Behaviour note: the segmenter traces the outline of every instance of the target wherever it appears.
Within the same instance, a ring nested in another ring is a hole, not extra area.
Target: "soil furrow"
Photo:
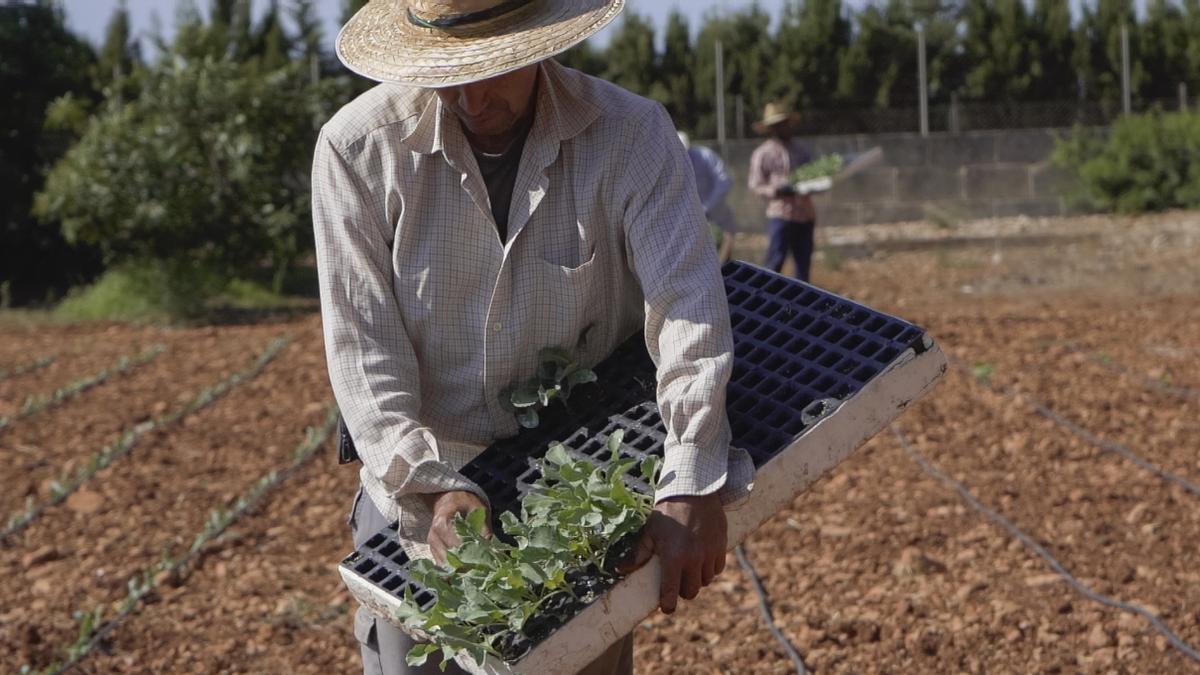
[[[286,464],[306,425],[317,424],[324,412],[328,392],[318,327],[309,321],[291,345],[257,377],[171,430],[149,435],[128,458],[102,471],[91,485],[72,496],[62,507],[48,512],[17,536],[11,548],[0,552],[0,568],[6,575],[0,582],[0,594],[8,601],[0,622],[0,664],[15,668],[24,663],[41,666],[59,656],[53,652],[73,639],[72,612],[123,598],[128,578],[156,561],[164,551],[175,555],[189,546],[213,509],[225,507],[263,473]]]
[[[271,339],[282,332],[279,327],[257,327],[223,332],[202,330],[169,344],[166,351],[153,362],[124,377],[115,378],[62,405],[32,417],[16,420],[0,433],[0,462],[15,469],[0,495],[0,513],[9,514],[22,510],[30,498],[39,503],[51,497],[51,482],[66,473],[72,473],[91,456],[116,439],[122,431],[186,403],[201,391],[234,372],[248,367]]]

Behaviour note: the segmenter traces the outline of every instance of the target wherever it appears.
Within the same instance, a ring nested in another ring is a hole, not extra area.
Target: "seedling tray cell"
[[[931,338],[916,326],[815,287],[736,261],[723,269],[734,337],[734,366],[727,393],[727,410],[733,433],[732,445],[748,451],[758,471],[750,499],[728,511],[730,546],[734,546],[933,387],[945,370],[945,359]],[[661,456],[666,433],[655,399],[656,374],[640,334],[627,341],[595,369],[599,381],[574,391],[566,407],[558,403],[543,413],[540,426],[494,444],[462,470],[488,493],[494,512],[494,529],[503,537],[497,514],[519,510],[519,500],[538,477],[538,461],[554,442],[562,443],[569,453],[606,465],[610,459],[604,440],[617,429],[624,429],[623,457]],[[459,664],[476,673],[566,673],[578,671],[655,610],[660,571],[656,561],[625,578],[510,665],[493,659],[480,668],[463,656]],[[376,534],[341,563],[339,570],[351,592],[365,605],[388,621],[408,590],[424,608],[435,601],[431,593],[415,584],[405,571],[409,562],[397,542],[395,524]],[[629,477],[630,488],[649,495],[652,486]]]

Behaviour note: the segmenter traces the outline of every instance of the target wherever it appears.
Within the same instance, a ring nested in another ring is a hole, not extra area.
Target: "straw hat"
[[[427,87],[447,87],[483,80],[522,68],[562,52],[579,43],[611,23],[624,8],[626,0],[371,0],[347,23],[337,38],[337,56],[351,70],[369,79]]]
[[[799,119],[799,114],[788,110],[786,106],[781,103],[771,102],[766,105],[764,110],[762,119],[752,124],[752,126],[755,131],[761,134],[765,134],[769,132],[771,127],[784,122],[796,123]]]

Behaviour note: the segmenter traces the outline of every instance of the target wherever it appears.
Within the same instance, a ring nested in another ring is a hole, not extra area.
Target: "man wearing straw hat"
[[[731,448],[724,393],[732,364],[732,340],[723,285],[687,156],[663,107],[548,60],[600,30],[620,14],[625,0],[372,0],[346,25],[338,39],[338,56],[351,70],[383,83],[342,109],[322,130],[314,162],[314,221],[330,381],[363,465],[351,520],[356,545],[397,519],[401,543],[410,556],[442,558],[455,543],[453,517],[487,505],[487,495],[458,471],[494,439],[515,434],[519,424],[501,404],[501,391],[535,373],[539,350],[550,345],[571,350],[584,365],[594,365],[639,329],[658,368],[658,400],[667,432],[666,459],[652,515],[631,566],[658,555],[664,567],[659,606],[671,613],[679,597],[692,598],[725,566],[725,504],[744,496],[754,473],[747,454]],[[425,672],[405,666],[409,638],[361,609],[354,622],[367,673]],[[626,637],[584,672],[631,673],[632,641]]]
[[[793,256],[796,268],[795,277],[808,282],[814,245],[815,211],[811,196],[798,194],[793,185],[791,175],[796,168],[812,161],[809,150],[792,136],[792,127],[798,120],[798,115],[789,111],[780,103],[768,103],[761,120],[753,124],[754,131],[769,137],[752,155],[748,181],[749,189],[768,200],[767,208],[769,243],[765,266],[777,272],[781,271],[788,253]]]

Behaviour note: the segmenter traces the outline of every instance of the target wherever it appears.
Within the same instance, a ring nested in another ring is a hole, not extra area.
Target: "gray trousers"
[[[360,644],[364,675],[439,675],[440,654],[433,654],[423,667],[413,667],[406,665],[405,656],[415,643],[408,635],[360,607],[354,616],[354,633]],[[389,524],[360,487],[355,499],[349,521],[351,527],[354,546],[359,547],[374,534]],[[633,675],[633,639],[630,635],[617,643],[582,671],[578,675]],[[461,675],[466,672],[451,662],[444,673]],[[525,675],[544,675],[529,672]]]

